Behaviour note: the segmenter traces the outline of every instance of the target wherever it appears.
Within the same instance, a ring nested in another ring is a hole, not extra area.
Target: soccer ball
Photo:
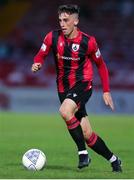
[[[41,150],[37,149],[32,149],[28,150],[23,156],[22,159],[22,163],[24,166],[25,167],[29,170],[38,171],[42,169],[46,164],[46,157],[45,155]]]

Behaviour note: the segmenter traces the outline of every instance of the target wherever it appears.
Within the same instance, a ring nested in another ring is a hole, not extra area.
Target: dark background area
[[[7,87],[11,88],[22,87],[41,87],[51,89],[55,88],[55,68],[52,53],[47,57],[43,68],[40,72],[33,74],[31,71],[31,66],[33,62],[33,57],[38,51],[46,34],[50,31],[59,28],[57,10],[59,5],[64,4],[78,4],[81,10],[79,28],[86,33],[95,36],[105,61],[109,69],[111,89],[117,89],[123,91],[134,90],[134,0],[84,0],[73,0],[75,1],[67,0],[52,1],[42,0],[1,0],[0,3],[0,87]],[[101,88],[101,83],[96,71],[95,69],[94,84],[94,88],[98,90]],[[3,98],[3,93],[0,97]]]
[[[134,63],[133,59],[134,55],[134,42],[133,44],[134,36],[134,1],[128,0],[101,0],[87,1],[89,0],[79,1],[49,1],[43,0],[33,1],[23,1],[3,0],[0,7],[1,11],[0,46],[0,82],[9,86],[45,86],[49,81],[40,82],[40,77],[44,74],[48,74],[53,77],[55,70],[52,56],[47,57],[45,70],[40,73],[36,76],[30,72],[30,67],[33,61],[33,58],[41,46],[44,36],[50,31],[59,27],[57,17],[57,9],[59,5],[69,3],[77,3],[81,8],[79,28],[86,33],[93,35],[96,37],[98,43],[104,58],[109,68],[112,88],[134,88]],[[96,76],[96,85],[100,85],[99,79]]]

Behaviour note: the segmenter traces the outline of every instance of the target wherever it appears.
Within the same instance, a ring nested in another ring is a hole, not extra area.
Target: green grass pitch
[[[112,173],[111,170],[110,164],[100,156],[94,153],[92,150],[88,149],[90,155],[92,159],[90,166],[82,170],[77,170],[77,166],[78,160],[76,147],[69,134],[63,121],[59,115],[33,114],[26,114],[4,113],[0,112],[0,178],[5,179],[11,178],[12,179],[16,178],[19,179],[27,178],[36,179],[64,179],[78,179],[89,179],[93,178],[102,179],[113,179],[134,178],[134,129],[133,131],[134,123],[134,117],[129,115],[124,116],[118,115],[111,116],[109,115],[105,116],[93,115],[90,116],[92,126],[95,131],[105,140],[108,145],[112,150],[116,154],[122,159],[123,165],[123,173]],[[27,150],[32,148],[37,148],[42,150],[46,154],[47,158],[47,166],[41,171],[36,172],[32,172],[27,170],[23,167],[21,162],[22,156]]]

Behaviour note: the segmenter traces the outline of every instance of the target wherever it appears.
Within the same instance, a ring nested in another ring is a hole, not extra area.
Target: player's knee
[[[61,107],[59,108],[59,112],[62,118],[65,120],[66,116],[64,109]]]
[[[72,119],[73,114],[68,108],[61,106],[59,110],[60,114],[63,119],[67,121],[68,119],[69,121],[71,117]]]

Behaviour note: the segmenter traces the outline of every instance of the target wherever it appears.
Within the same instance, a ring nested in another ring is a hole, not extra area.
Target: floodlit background
[[[116,107],[116,112],[121,113],[134,113],[134,35],[134,0],[100,0],[68,1],[61,0],[57,1],[37,0],[1,0],[0,3],[0,77],[0,110],[20,112],[55,112],[58,110],[59,102],[57,97],[55,81],[55,68],[52,53],[46,59],[44,67],[40,72],[33,74],[31,71],[31,66],[33,62],[33,57],[38,51],[42,43],[44,36],[50,31],[59,28],[57,17],[57,9],[59,5],[69,3],[76,3],[80,5],[81,11],[79,28],[86,33],[95,36],[99,45],[102,54],[109,69],[111,89]],[[89,112],[98,113],[106,113],[111,112],[105,106],[102,100],[101,82],[95,68],[94,85],[94,93],[87,107]],[[48,107],[48,102],[50,107]]]

